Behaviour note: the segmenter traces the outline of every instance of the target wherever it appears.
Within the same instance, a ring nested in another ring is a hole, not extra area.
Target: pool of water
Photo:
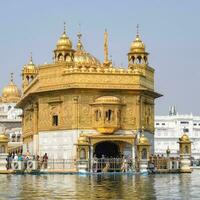
[[[62,174],[53,175],[0,175],[0,200],[8,199],[12,199],[16,200],[20,199],[29,200],[38,200],[43,199],[47,200],[68,199],[82,199],[80,200],[89,199],[145,199],[149,200],[158,199],[200,199],[200,170],[196,170],[191,174],[161,174],[145,176],[133,175],[94,175],[90,176],[76,175],[60,175]]]

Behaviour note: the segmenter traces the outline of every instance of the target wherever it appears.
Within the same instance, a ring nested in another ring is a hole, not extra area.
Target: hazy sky
[[[27,63],[29,59],[30,52],[33,51],[33,59],[36,64],[42,64],[45,62],[51,62],[55,46],[58,39],[63,31],[63,22],[66,21],[68,34],[75,46],[77,41],[76,34],[79,30],[78,24],[81,23],[81,31],[83,35],[83,41],[85,49],[103,61],[103,32],[106,27],[109,33],[109,52],[112,56],[113,60],[116,65],[127,65],[127,54],[129,50],[131,42],[135,37],[137,22],[140,26],[140,31],[142,39],[146,45],[147,51],[150,53],[149,60],[150,65],[155,69],[155,86],[156,90],[165,96],[156,101],[156,114],[167,114],[170,105],[175,105],[179,113],[192,113],[199,116],[200,90],[199,91],[200,76],[200,0],[194,0],[122,0],[124,1],[116,0],[76,0],[26,0],[14,1],[8,0],[0,2],[0,90],[9,83],[10,76],[10,72],[14,72],[15,76],[15,82],[21,87],[21,72],[23,65]]]

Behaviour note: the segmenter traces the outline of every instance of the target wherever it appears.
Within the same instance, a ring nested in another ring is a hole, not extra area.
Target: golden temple
[[[77,33],[77,44],[75,50],[65,29],[57,43],[54,52],[54,59],[52,63],[41,65],[35,65],[31,56],[30,62],[24,66],[22,71],[23,91],[22,97],[16,106],[23,109],[23,151],[29,150],[32,154],[41,155],[48,153],[49,157],[59,159],[92,158],[95,153],[99,157],[103,155],[110,156],[118,156],[121,154],[135,157],[134,150],[136,133],[144,126],[144,135],[146,136],[153,147],[154,118],[154,100],[162,95],[154,91],[154,69],[148,65],[148,54],[138,32],[135,39],[131,44],[128,54],[128,64],[127,68],[117,67],[113,65],[112,61],[108,59],[108,31],[104,32],[104,60],[102,63],[95,57],[86,51],[81,39],[82,33]]]

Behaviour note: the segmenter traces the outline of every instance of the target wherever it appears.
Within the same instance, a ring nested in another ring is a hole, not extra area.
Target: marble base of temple
[[[144,174],[148,173],[148,160],[145,159],[143,160],[138,161],[141,163],[139,163],[140,169],[139,168],[140,173]]]

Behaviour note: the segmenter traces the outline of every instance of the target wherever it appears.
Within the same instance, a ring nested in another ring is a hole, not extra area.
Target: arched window
[[[16,140],[16,135],[14,133],[12,136],[12,142],[15,142]]]
[[[106,111],[106,119],[107,121],[111,121],[112,117],[112,110],[108,109],[110,110]]]
[[[144,56],[144,62],[147,63],[147,58],[148,57]]]
[[[96,110],[95,113],[95,120],[98,121],[99,121],[99,120],[101,117],[101,111],[100,110]]]
[[[189,154],[189,150],[188,146],[185,146],[184,152],[185,154]]]
[[[140,64],[142,59],[141,55],[140,57],[139,55],[137,58],[137,64]]]
[[[132,56],[130,62],[131,60],[131,64],[134,64],[135,60],[135,58],[136,57]]]
[[[20,142],[21,136],[19,135],[17,135],[17,142]]]
[[[5,147],[6,146],[2,145],[0,147],[0,153],[5,153]]]
[[[8,111],[13,107],[9,105],[8,107]]]
[[[65,61],[70,62],[72,60],[70,56],[68,55],[67,54]]]
[[[82,148],[80,151],[80,159],[86,159],[86,153],[85,149]]]
[[[26,76],[26,79],[29,84],[29,76]]]
[[[63,55],[61,54],[59,54],[58,57],[58,61],[63,61],[64,59]]]
[[[145,148],[143,148],[141,153],[142,159],[147,159],[147,149]]]
[[[52,118],[52,125],[54,126],[58,126],[58,115],[53,115]]]

